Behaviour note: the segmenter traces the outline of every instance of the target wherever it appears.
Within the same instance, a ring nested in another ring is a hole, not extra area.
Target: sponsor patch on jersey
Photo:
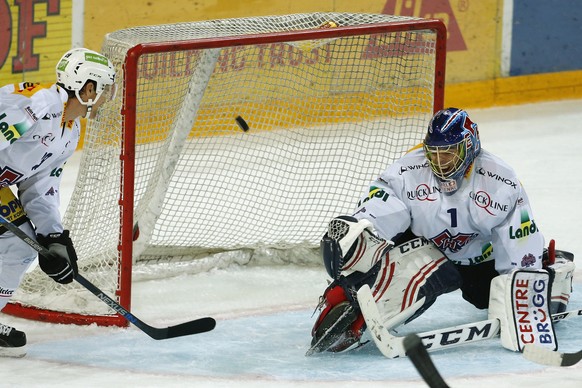
[[[9,125],[5,120],[6,114],[4,113],[0,113],[0,133],[2,137],[0,137],[0,142],[7,142],[12,143],[20,138],[21,134],[17,127],[13,125]]]
[[[486,170],[482,167],[480,167],[476,169],[476,173],[480,175],[485,176],[494,180],[502,182],[507,185],[515,189],[517,189],[517,185],[515,182],[508,178],[506,178],[496,173]]]
[[[57,195],[55,194],[59,191],[57,190],[53,187],[51,187],[45,194],[45,196],[52,196]]]
[[[509,237],[511,240],[524,238],[530,235],[537,233],[538,231],[537,225],[533,219],[530,220],[529,213],[524,208],[521,212],[521,222],[520,226],[516,228],[512,225],[509,228]]]
[[[22,95],[26,97],[30,97],[36,93],[41,90],[48,89],[53,85],[49,83],[43,83],[45,84],[37,83],[25,82],[21,84],[20,83],[19,88],[14,87],[16,88],[15,89],[13,93],[16,94]]]
[[[430,187],[426,184],[421,184],[416,187],[416,189],[412,191],[407,191],[407,198],[410,200],[427,201],[431,202],[436,201],[439,194],[441,190],[435,186]]]
[[[12,169],[9,167],[2,167],[4,168],[0,168],[0,193],[3,187],[6,187],[16,183],[19,179],[23,177],[23,174],[17,171]]]
[[[509,210],[509,204],[502,204],[496,201],[492,198],[490,194],[481,190],[476,192],[472,191],[469,193],[469,197],[472,199],[476,206],[484,210],[489,214],[496,217],[495,211],[508,212]]]
[[[411,165],[401,166],[400,168],[399,175],[401,175],[407,171],[418,170],[429,167],[429,164],[427,160],[425,163],[417,165]]]
[[[11,222],[13,222],[22,217],[26,216],[23,206],[13,193],[8,187],[2,187],[0,190],[0,214]]]
[[[358,207],[373,198],[378,198],[385,202],[386,202],[389,197],[389,193],[386,192],[382,189],[375,186],[371,186],[367,197],[362,199],[358,204]]]
[[[533,254],[529,253],[525,255],[524,255],[522,259],[521,260],[521,267],[525,268],[534,266],[536,261],[536,257]]]

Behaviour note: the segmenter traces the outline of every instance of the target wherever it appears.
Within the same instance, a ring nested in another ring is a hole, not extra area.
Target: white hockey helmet
[[[116,72],[111,61],[100,53],[84,48],[75,48],[66,52],[62,57],[56,66],[57,84],[69,91],[73,91],[80,103],[89,107],[89,111],[92,106],[99,98],[106,88],[111,91],[111,97],[115,92],[115,82]],[[94,81],[96,85],[96,97],[85,102],[80,97],[79,93],[88,81]]]

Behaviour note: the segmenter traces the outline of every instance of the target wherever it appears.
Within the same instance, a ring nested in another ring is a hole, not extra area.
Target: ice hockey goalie
[[[340,216],[331,221],[321,243],[323,261],[327,272],[333,280],[320,298],[317,309],[319,313],[312,330],[312,340],[307,355],[325,351],[340,352],[358,347],[366,326],[357,301],[357,291],[365,284],[369,286],[383,321],[384,327],[388,330],[409,322],[416,318],[432,305],[438,296],[455,290],[461,287],[463,279],[455,264],[450,260],[430,242],[409,232],[399,236],[394,242],[382,239],[375,232],[371,223],[366,219],[359,220],[350,216]],[[565,311],[572,288],[572,276],[574,271],[573,254],[556,250],[553,239],[543,255],[543,268],[536,271],[522,271],[497,276],[492,283],[489,310],[490,317],[498,318],[507,333],[516,331],[508,329],[512,313],[512,282],[526,282],[521,279],[527,277],[548,283],[547,313],[551,314]],[[513,337],[505,338],[502,334],[502,345],[511,350],[519,350],[523,347]]]

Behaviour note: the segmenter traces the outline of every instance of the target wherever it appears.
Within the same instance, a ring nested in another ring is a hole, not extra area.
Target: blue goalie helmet
[[[459,189],[468,170],[479,153],[481,149],[477,125],[470,120],[468,114],[463,110],[455,108],[447,108],[436,113],[431,120],[423,144],[425,154],[433,173],[440,182],[441,190],[445,195],[451,195]]]

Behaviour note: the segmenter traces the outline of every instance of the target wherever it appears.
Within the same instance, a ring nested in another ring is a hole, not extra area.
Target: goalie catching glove
[[[47,257],[39,253],[39,264],[41,269],[50,277],[57,282],[63,284],[67,284],[72,282],[78,273],[77,260],[77,256],[71,239],[70,239],[68,230],[64,230],[63,233],[52,233],[47,236],[37,235],[37,242],[46,248],[52,255]]]
[[[348,275],[356,271],[364,273],[369,271],[383,256],[393,245],[392,241],[387,241],[377,236],[374,231],[371,222],[365,219],[359,220],[351,216],[339,216],[331,221],[328,226],[328,231],[321,241],[321,249],[325,267],[329,275],[334,279],[338,279],[341,273]]]

